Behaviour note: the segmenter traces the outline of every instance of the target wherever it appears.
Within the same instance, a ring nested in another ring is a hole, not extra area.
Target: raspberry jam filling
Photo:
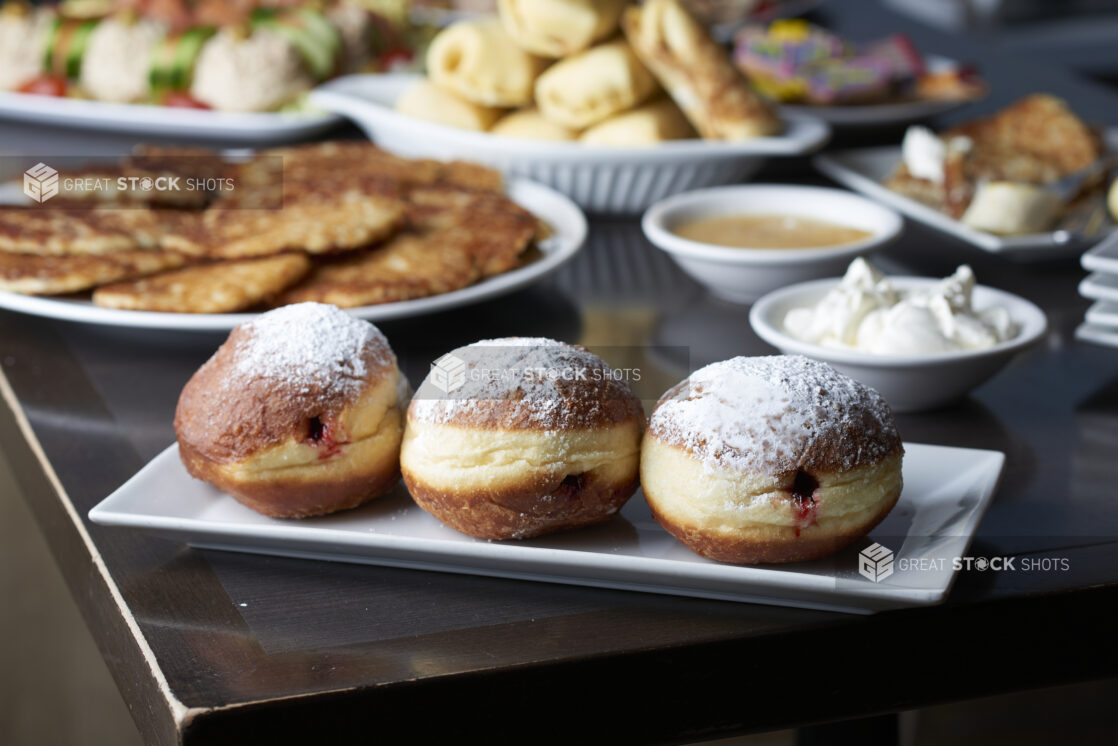
[[[815,520],[816,502],[814,498],[814,494],[819,485],[819,481],[806,472],[798,469],[789,492],[792,498],[793,507],[798,523],[794,533],[799,537],[801,527],[811,525]]]
[[[311,418],[308,422],[308,432],[305,443],[319,449],[318,459],[323,460],[333,457],[341,452],[341,447],[344,443],[344,434],[338,424],[323,420],[317,416]]]

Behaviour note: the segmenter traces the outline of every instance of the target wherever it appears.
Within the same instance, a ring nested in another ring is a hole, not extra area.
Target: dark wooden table
[[[1072,262],[1019,267],[909,223],[905,237],[884,255],[889,270],[941,276],[968,261],[982,282],[1028,297],[1048,311],[1051,327],[1047,340],[955,408],[898,420],[905,440],[1001,450],[1008,454],[1004,479],[970,552],[975,555],[1067,559],[1066,571],[963,572],[945,605],[862,616],[402,570],[203,551],[131,531],[90,525],[87,511],[174,440],[170,419],[181,386],[224,336],[115,330],[0,312],[0,443],[146,741],[155,744],[439,742],[461,739],[522,743],[672,742],[887,713],[959,698],[1118,674],[1113,622],[1118,596],[1118,351],[1077,343],[1071,335],[1088,304],[1075,293],[1083,272]],[[588,248],[556,276],[516,295],[446,314],[382,324],[413,380],[423,377],[432,351],[504,334],[544,335],[594,346],[625,345],[687,351],[685,360],[652,354],[643,362],[666,380],[731,355],[772,352],[748,329],[747,309],[715,302],[646,242],[632,219],[594,219]],[[1055,90],[1096,121],[1118,123],[1118,97],[1064,74],[1046,61],[1005,59],[989,48],[914,27],[870,4],[835,3],[831,23],[862,35],[903,27],[928,49],[978,60],[995,83],[991,108],[1037,88]],[[122,150],[132,143],[122,138],[0,124],[0,150],[53,155]],[[821,181],[804,161],[770,167],[765,179]]]

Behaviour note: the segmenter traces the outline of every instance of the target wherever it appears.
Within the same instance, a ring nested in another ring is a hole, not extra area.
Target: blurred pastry
[[[543,116],[536,107],[515,111],[501,118],[490,130],[492,134],[522,139],[537,140],[568,141],[578,139],[578,132],[555,122]]]
[[[508,338],[482,341],[453,351],[437,362],[409,406],[400,466],[409,491],[419,505],[449,527],[476,537],[490,539],[526,538],[601,522],[614,515],[635,491],[644,418],[640,401],[601,359],[583,348],[543,338]]]
[[[237,327],[214,355],[187,381],[177,404],[174,425],[183,464],[192,477],[204,480],[256,511],[272,517],[306,517],[351,508],[386,493],[399,478],[399,450],[409,389],[386,338],[376,327],[330,306],[306,302],[271,311]]]
[[[1118,221],[1118,177],[1111,184],[1109,189],[1107,202],[1109,211],[1112,218],[1116,221]]]
[[[594,125],[613,115],[637,105],[649,97],[657,88],[656,81],[623,39],[600,45],[560,61],[543,73],[537,82],[535,92],[537,106],[546,118],[567,127],[578,130]]]
[[[1019,235],[1044,231],[1054,220],[1063,206],[1063,200],[1055,193],[1037,185],[1002,181],[979,183],[961,221],[966,225],[977,230],[1004,235]]]
[[[1032,94],[989,116],[970,120],[938,134],[916,125],[907,130],[902,145],[902,160],[884,182],[886,187],[979,229],[1006,234],[1049,230],[1064,206],[1041,188],[1094,164],[1105,150],[1097,132],[1079,117],[1061,100],[1046,94]],[[1089,183],[1088,190],[1099,186]]]
[[[642,5],[627,8],[622,17],[622,27],[634,51],[653,73],[704,138],[720,140],[743,140],[777,133],[782,126],[769,105],[754,93],[745,77],[733,64],[726,53],[677,0],[649,0]]]
[[[497,17],[456,22],[438,34],[431,43],[426,58],[429,78],[436,84],[476,104],[493,107],[516,107],[531,103],[534,83],[545,65],[544,60],[525,51],[515,44]]]
[[[647,503],[663,527],[697,554],[720,561],[747,564],[809,560],[833,553],[866,534],[888,514],[901,494],[903,447],[889,407],[878,393],[835,371],[829,365],[800,356],[740,357],[703,367],[666,393],[653,411],[641,453],[641,480]]]
[[[418,118],[462,129],[482,131],[488,129],[504,112],[500,108],[484,106],[466,100],[453,93],[426,80],[422,80],[414,84],[397,99],[395,109],[401,113]]]
[[[697,137],[694,129],[682,112],[671,99],[662,98],[626,112],[615,115],[585,131],[580,138],[584,144],[615,147],[632,147],[652,145],[666,141]]]
[[[609,37],[617,30],[619,17],[628,0],[499,0],[498,9],[503,24],[516,43],[526,50],[545,57],[556,58],[566,57],[590,47],[593,43]]]

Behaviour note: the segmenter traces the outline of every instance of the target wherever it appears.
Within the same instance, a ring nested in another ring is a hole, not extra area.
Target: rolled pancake
[[[622,18],[622,27],[634,51],[676,102],[703,138],[723,140],[742,140],[774,134],[779,131],[781,124],[769,105],[753,92],[747,79],[734,65],[726,51],[713,40],[706,29],[676,0],[648,0],[643,6],[627,8]]]
[[[583,129],[639,104],[651,95],[657,88],[656,82],[625,41],[619,40],[595,47],[559,62],[545,72],[536,83],[536,102],[541,112],[550,120],[572,129]]]
[[[578,138],[577,131],[550,120],[542,115],[537,108],[528,108],[513,112],[498,120],[491,130],[493,134],[520,139],[557,141],[570,141]]]
[[[482,106],[466,100],[424,79],[408,89],[396,102],[396,110],[410,116],[462,129],[473,130],[486,130],[502,115],[502,110],[498,108]]]
[[[673,140],[695,138],[696,133],[684,114],[671,99],[661,98],[632,110],[614,116],[585,131],[579,139],[584,143],[590,145],[625,147],[638,147]]]
[[[627,2],[626,0],[498,0],[498,10],[505,29],[517,44],[529,52],[546,57],[555,58],[567,57],[590,47],[593,43],[611,36],[618,27],[620,15]]]
[[[535,82],[545,65],[544,60],[525,51],[515,44],[497,17],[457,22],[438,34],[429,47],[426,60],[429,77],[434,83],[474,103],[485,106],[508,107],[522,106],[530,103]]]

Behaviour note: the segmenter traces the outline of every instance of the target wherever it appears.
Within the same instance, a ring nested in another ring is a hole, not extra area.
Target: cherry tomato
[[[380,59],[383,69],[388,70],[392,70],[398,66],[402,66],[408,64],[413,60],[413,52],[405,48],[393,48],[382,54]]]
[[[210,109],[211,107],[184,92],[172,91],[165,95],[161,103],[165,106],[180,108],[205,109]]]
[[[67,89],[67,83],[66,79],[60,76],[46,75],[42,75],[28,81],[19,87],[18,91],[23,93],[59,97],[65,97]]]

